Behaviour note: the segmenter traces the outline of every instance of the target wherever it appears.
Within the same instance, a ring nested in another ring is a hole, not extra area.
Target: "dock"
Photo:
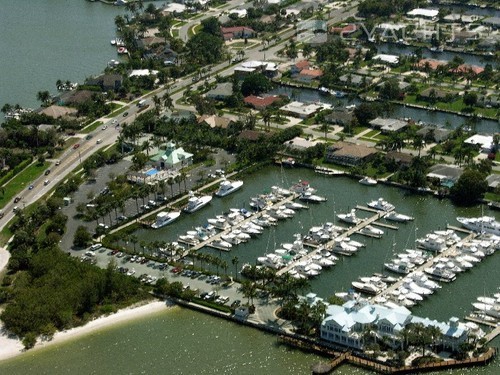
[[[182,255],[183,258],[188,255],[192,251],[196,251],[206,246],[214,248],[225,251],[229,251],[232,249],[220,248],[212,244],[212,243],[221,239],[221,236],[227,234],[252,220],[257,218],[266,213],[266,209],[265,209],[251,214],[249,217],[234,225],[233,225],[226,229],[219,232],[215,235],[203,241],[201,241],[196,244],[192,244]],[[267,209],[271,209],[276,208],[286,203],[294,200],[299,197],[299,193],[292,193],[291,195],[285,198],[280,200],[267,208]]]
[[[433,265],[437,259],[450,255],[456,251],[456,244],[451,246],[445,250],[434,257],[433,257],[423,264],[414,270],[412,273],[419,272],[424,272],[424,269],[429,267]],[[377,296],[384,296],[399,288],[404,282],[404,277],[395,283],[391,285],[387,288],[378,294]],[[473,233],[469,233],[469,235],[460,242],[466,242],[474,239],[477,235]]]
[[[484,337],[486,340],[486,342],[489,342],[496,338],[500,333],[500,326],[498,326],[489,333],[484,336]]]
[[[446,228],[449,229],[459,232],[467,234],[473,233],[471,231],[464,228],[453,226],[447,224]]]
[[[294,268],[298,263],[309,260],[319,252],[323,247],[327,249],[331,249],[336,241],[348,237],[353,234],[357,233],[366,226],[371,224],[377,220],[385,216],[388,212],[375,210],[376,214],[370,217],[363,220],[358,224],[350,228],[346,231],[333,239],[327,242],[324,246],[320,246],[316,249],[305,255],[296,261],[292,262],[285,267],[277,271],[276,275],[280,276]],[[344,255],[353,255],[349,253],[350,254],[341,254]]]

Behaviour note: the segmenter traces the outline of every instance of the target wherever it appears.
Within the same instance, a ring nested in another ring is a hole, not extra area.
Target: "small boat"
[[[398,213],[394,212],[396,211],[392,211],[389,213],[384,217],[386,220],[398,222],[406,222],[414,220],[414,218],[410,216]]]
[[[384,264],[384,267],[390,271],[395,273],[402,274],[406,275],[409,274],[414,266],[413,264],[398,260],[394,260],[394,261],[387,263]]]
[[[124,47],[122,46],[117,48],[117,53],[122,54],[127,54],[128,52],[128,50]]]
[[[191,190],[189,193],[188,205],[184,208],[184,211],[188,213],[192,213],[200,209],[208,204],[212,200],[212,196],[206,195],[198,197],[194,195],[194,194]]]
[[[168,212],[163,211],[158,214],[155,222],[150,226],[154,229],[157,229],[162,227],[172,222],[178,218],[182,212],[178,211],[174,211]]]
[[[232,244],[228,242],[221,239],[219,240],[217,240],[211,243],[211,246],[215,247],[215,248],[228,250],[232,248]]]
[[[243,181],[239,180],[235,181],[232,181],[225,179],[220,183],[219,189],[216,191],[215,195],[219,197],[224,197],[236,191],[242,187],[243,185]]]
[[[386,201],[382,198],[378,198],[377,200],[372,201],[368,203],[368,206],[377,210],[388,212],[394,210],[395,208],[395,206]]]
[[[369,186],[373,186],[377,184],[377,180],[374,179],[367,176],[357,181],[361,184]]]

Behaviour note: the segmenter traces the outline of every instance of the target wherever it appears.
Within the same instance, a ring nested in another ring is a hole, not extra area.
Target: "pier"
[[[375,210],[376,214],[370,217],[363,220],[358,224],[350,228],[345,232],[341,234],[333,239],[327,242],[324,246],[320,246],[316,248],[316,249],[305,255],[296,261],[292,262],[285,267],[277,271],[276,275],[280,276],[294,268],[298,263],[309,260],[320,251],[323,247],[327,249],[332,248],[336,240],[337,241],[346,238],[353,234],[357,233],[366,226],[371,224],[388,214],[388,212]]]
[[[182,258],[188,255],[190,251],[196,251],[206,246],[218,249],[217,250],[229,251],[232,249],[222,248],[211,244],[214,242],[220,240],[222,235],[228,234],[232,231],[238,228],[254,219],[259,217],[263,214],[265,214],[267,209],[277,208],[285,203],[290,202],[294,200],[299,197],[299,193],[292,193],[291,195],[277,202],[263,210],[257,211],[249,216],[249,217],[234,225],[233,225],[226,229],[221,231],[215,235],[203,241],[190,245],[188,249],[182,254]]]
[[[437,259],[450,255],[456,250],[457,244],[451,246],[442,252],[428,260],[428,261],[417,268],[409,274],[404,276],[409,275],[416,272],[423,272],[425,268],[427,268],[433,265]],[[391,285],[387,288],[380,292],[376,297],[383,297],[384,296],[399,288],[403,283],[405,277],[403,277],[395,283]],[[478,236],[477,234],[469,232],[469,235],[459,242],[466,242],[471,240]],[[368,299],[370,300],[375,297],[373,297]]]

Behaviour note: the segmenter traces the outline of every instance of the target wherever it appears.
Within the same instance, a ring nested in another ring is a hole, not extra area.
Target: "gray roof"
[[[482,22],[486,24],[499,27],[500,25],[500,17],[491,17],[484,19]]]
[[[228,82],[224,83],[219,83],[216,88],[215,88],[211,90],[206,93],[206,96],[210,98],[223,98],[231,96],[233,93],[232,87],[232,83],[231,82]]]
[[[463,172],[463,168],[453,165],[440,164],[436,164],[430,168],[430,173],[426,177],[436,177],[440,179],[447,179],[455,181],[460,177]]]
[[[386,131],[398,131],[402,129],[408,125],[409,124],[405,121],[397,119],[387,118],[382,118],[378,117],[375,119],[370,121],[369,123],[374,127],[380,128],[381,130]]]

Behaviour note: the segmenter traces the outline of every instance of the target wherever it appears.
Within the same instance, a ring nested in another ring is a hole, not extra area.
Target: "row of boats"
[[[194,194],[195,193],[190,190],[187,204],[182,211],[189,213],[194,213],[210,203],[213,197],[210,195],[203,195],[199,196]],[[231,181],[224,178],[221,182],[218,189],[214,194],[219,197],[224,197],[240,189],[243,185],[243,181],[238,180],[236,181]],[[180,211],[173,211],[169,212],[163,211],[157,215],[155,222],[150,226],[154,229],[158,229],[171,223],[179,217],[181,213]]]
[[[472,305],[475,309],[477,314],[481,314],[481,318],[486,321],[490,323],[498,323],[500,319],[500,293],[495,293],[492,297],[484,296],[477,297],[476,302],[473,302]]]

